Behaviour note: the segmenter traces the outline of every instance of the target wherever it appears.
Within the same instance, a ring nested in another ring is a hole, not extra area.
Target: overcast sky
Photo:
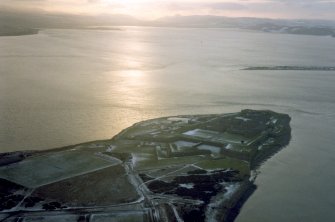
[[[126,14],[143,19],[154,19],[160,17],[171,15],[218,15],[239,17],[243,16],[252,17],[287,18],[302,18],[325,19],[330,19],[335,20],[335,0],[234,0],[167,0],[0,0],[0,7],[18,10],[39,10],[55,12],[62,12],[78,14],[104,14],[108,13],[113,14]]]

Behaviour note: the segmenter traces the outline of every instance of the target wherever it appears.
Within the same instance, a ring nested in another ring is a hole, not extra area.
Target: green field
[[[66,222],[70,222],[77,221],[78,219],[78,215],[52,215],[54,216],[48,215],[50,216],[37,216],[27,217],[22,221],[27,222],[60,222],[58,221]]]
[[[183,165],[197,163],[198,161],[205,160],[205,157],[201,156],[186,156],[184,157],[179,157],[163,159],[159,160],[153,159],[145,160],[137,163],[135,169],[140,171],[143,170],[154,169],[168,167],[175,165]]]
[[[40,187],[36,189],[32,195],[41,197],[45,199],[51,199],[60,203],[63,203],[71,207],[100,206],[105,206],[132,202],[138,199],[139,196],[134,187],[129,181],[128,177],[122,165],[118,165],[110,167],[104,169],[74,177]]]
[[[227,157],[223,157],[225,158],[215,159],[210,159],[202,161],[196,164],[196,166],[200,167],[206,170],[226,169],[229,169],[227,168],[238,170],[243,175],[249,175],[250,173],[250,167],[248,162],[233,158]]]
[[[131,212],[127,212],[116,214],[105,214],[93,215],[90,221],[95,222],[143,222],[148,221],[148,219],[146,213],[147,212],[139,211],[129,211]]]
[[[24,161],[6,166],[0,168],[0,177],[27,187],[32,188],[38,187],[42,185],[48,184],[68,178],[105,168],[111,166],[119,164],[119,160],[114,158],[104,159],[93,154],[93,152],[78,150],[66,150],[68,151],[57,152],[26,159]]]

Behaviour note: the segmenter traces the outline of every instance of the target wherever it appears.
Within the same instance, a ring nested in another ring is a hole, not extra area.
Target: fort
[[[291,136],[290,119],[289,115],[268,111],[243,110],[237,113],[205,115],[187,115],[154,119],[137,123],[108,140],[96,141],[49,150],[29,152],[18,152],[2,154],[0,164],[0,220],[5,222],[20,221],[65,221],[84,222],[125,221],[233,221],[243,203],[255,189],[254,180],[255,171],[259,165],[289,143]]]

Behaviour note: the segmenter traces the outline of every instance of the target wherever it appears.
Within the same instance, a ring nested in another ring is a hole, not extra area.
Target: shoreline
[[[335,67],[333,66],[253,66],[251,67],[244,68],[241,70],[254,71],[263,71],[261,70],[268,71],[277,71],[275,70],[282,71],[335,71]]]
[[[11,27],[7,26],[3,27],[0,26],[0,37],[11,37],[18,36],[31,35],[35,35],[39,33],[40,29],[34,28],[29,28]]]

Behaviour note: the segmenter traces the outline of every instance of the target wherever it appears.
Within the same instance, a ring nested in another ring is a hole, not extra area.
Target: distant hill
[[[158,26],[181,27],[195,27],[218,28],[238,28],[259,31],[265,32],[282,33],[292,34],[309,35],[327,36],[331,36],[335,37],[335,21],[317,20],[291,20],[277,19],[255,18],[235,18],[220,16],[172,16],[170,17],[165,17],[152,22],[152,24]]]
[[[38,29],[49,28],[84,28],[98,26],[112,26],[141,25],[141,21],[138,20],[130,16],[124,15],[104,15],[94,16],[80,15],[58,14],[54,14],[39,12],[16,12],[5,10],[0,10],[0,36],[11,36],[15,35],[36,34],[38,31]]]
[[[35,28],[81,28],[90,26],[94,26],[133,25],[140,25],[140,21],[130,16],[124,15],[104,15],[94,16],[80,15],[58,14],[54,14],[38,12],[17,12],[2,10],[0,10],[0,29],[3,28],[16,27]]]
[[[32,28],[23,27],[17,26],[10,26],[2,24],[0,24],[0,36],[14,36],[27,35],[36,34],[40,31],[38,29]]]
[[[100,15],[96,16],[61,14],[54,14],[41,11],[34,12],[24,11],[13,11],[2,9],[0,12],[0,35],[6,35],[10,32],[14,34],[28,31],[30,33],[41,28],[84,28],[98,26],[147,26],[170,27],[187,27],[210,28],[238,28],[266,32],[294,34],[306,35],[335,36],[335,22],[323,20],[291,20],[277,19],[255,18],[235,18],[220,16],[201,16],[197,15],[191,16],[170,16],[151,21],[143,21],[130,16],[117,14],[113,15]]]

